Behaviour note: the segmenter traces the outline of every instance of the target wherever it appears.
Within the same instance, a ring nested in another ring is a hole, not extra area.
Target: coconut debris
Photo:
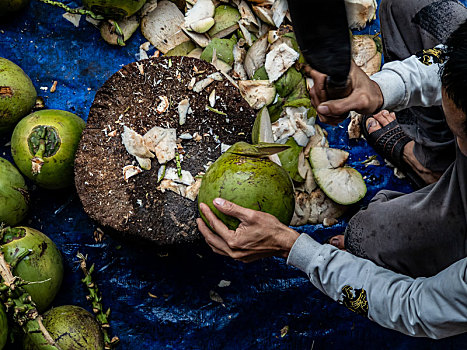
[[[144,142],[148,149],[155,153],[157,159],[160,164],[164,164],[175,158],[176,142],[176,129],[169,128],[153,127],[143,136]]]
[[[282,43],[272,50],[266,55],[265,66],[266,71],[268,75],[270,82],[273,82],[280,78],[295,62],[299,57],[299,53],[294,50],[286,44]]]
[[[124,167],[123,168],[123,177],[126,182],[128,182],[129,178],[130,178],[141,173],[142,171],[142,169],[136,166],[132,165],[128,165]]]
[[[189,100],[190,99],[183,99],[178,105],[179,123],[179,125],[184,125],[186,121],[187,114],[190,107]]]
[[[159,114],[165,113],[164,112],[168,109],[170,105],[169,100],[167,96],[159,96],[160,102],[156,108],[156,112]]]

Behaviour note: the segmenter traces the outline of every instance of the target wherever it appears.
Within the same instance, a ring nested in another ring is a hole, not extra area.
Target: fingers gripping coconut
[[[13,128],[18,121],[30,112],[34,105],[36,100],[37,94],[31,80],[19,66],[8,60],[0,57],[0,135]],[[3,6],[4,1],[0,1],[0,14],[3,14]],[[6,1],[8,5],[10,2]]]
[[[211,231],[201,218],[197,220],[199,229],[208,244],[216,253],[234,258],[243,262],[251,262],[265,257],[276,256],[287,258],[291,248],[299,235],[297,232],[280,222],[277,218],[270,214],[245,208],[220,198],[216,198],[213,203],[217,210],[229,216],[240,219],[240,224],[235,231],[231,230],[221,221],[216,216],[206,204],[200,203],[200,209],[210,226],[216,233]]]
[[[234,145],[215,162],[210,167],[204,176],[198,196],[198,204],[205,203],[223,222],[230,229],[235,230],[239,224],[239,219],[224,214],[214,207],[213,200],[219,197],[226,199],[244,207],[265,212],[273,215],[282,223],[288,225],[293,215],[294,209],[294,190],[292,181],[286,171],[276,164],[269,160],[268,156],[282,151],[289,146],[269,144],[250,145],[244,142],[239,142]],[[201,211],[202,220],[208,222]]]
[[[22,176],[16,168],[11,163],[0,157],[0,223],[4,223],[8,225],[15,225],[22,221],[26,215],[28,209],[29,197],[26,184]]]
[[[49,189],[58,189],[70,186],[73,182],[73,164],[75,154],[85,123],[81,118],[69,112],[57,110],[43,110],[31,114],[19,122],[13,133],[11,143],[12,154],[15,161],[22,173],[42,187]]]

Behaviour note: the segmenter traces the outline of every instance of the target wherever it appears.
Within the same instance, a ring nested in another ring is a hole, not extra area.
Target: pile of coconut
[[[274,161],[284,167],[290,174],[296,185],[296,206],[295,215],[291,224],[295,226],[322,223],[329,225],[336,223],[338,217],[345,211],[346,206],[361,199],[366,191],[361,187],[356,195],[349,199],[319,186],[315,171],[310,164],[309,158],[312,148],[329,148],[325,131],[315,124],[316,113],[311,104],[308,90],[314,83],[301,72],[305,61],[300,52],[293,30],[286,0],[187,0],[183,7],[168,0],[148,1],[139,14],[118,22],[126,41],[140,24],[144,36],[149,41],[141,45],[139,55],[141,59],[148,58],[152,49],[157,51],[152,55],[183,56],[198,58],[211,63],[235,85],[253,109],[259,110],[253,133],[253,142],[272,142],[290,145],[290,149],[272,157]],[[381,68],[381,44],[377,36],[355,35],[352,39],[353,60],[370,76]],[[376,0],[345,0],[350,28],[359,30],[376,17]],[[353,114],[349,129],[350,137],[360,137],[359,126],[360,116]],[[345,153],[340,155],[339,168],[351,169],[343,166],[349,154]],[[355,189],[343,187],[340,192],[344,196]],[[356,174],[346,170],[342,173],[352,177]]]

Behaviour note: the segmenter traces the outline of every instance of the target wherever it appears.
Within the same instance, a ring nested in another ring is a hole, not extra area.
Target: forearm
[[[367,316],[382,326],[393,329],[413,336],[437,338],[447,337],[467,331],[467,286],[465,278],[467,259],[462,260],[434,277],[413,279],[377,266],[370,261],[356,257],[346,252],[340,251],[330,245],[321,245],[307,235],[301,235],[292,248],[287,262],[305,272],[316,287],[331,298],[344,304],[353,310]]]
[[[416,56],[412,56],[403,61],[396,61],[385,64],[380,72],[376,73],[370,78],[378,84],[382,92],[384,101],[381,109],[386,109],[396,111],[415,106],[422,106],[427,107],[441,104],[441,82],[439,73],[441,64],[441,58],[437,58],[433,55],[432,61],[428,61],[429,53]],[[440,54],[442,47],[426,51]],[[432,62],[436,59],[439,62]]]

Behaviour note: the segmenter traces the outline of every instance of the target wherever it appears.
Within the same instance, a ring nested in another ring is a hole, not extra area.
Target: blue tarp
[[[43,190],[29,183],[32,197],[31,210],[25,224],[40,230],[50,236],[61,250],[65,263],[65,278],[62,289],[53,305],[75,304],[89,309],[77,264],[76,252],[80,252],[88,256],[89,262],[97,265],[95,278],[102,292],[104,305],[112,308],[111,333],[119,336],[121,340],[120,349],[403,349],[466,349],[467,337],[456,337],[440,341],[411,338],[383,328],[337,304],[314,288],[303,273],[286,265],[282,259],[272,258],[249,264],[245,264],[215,255],[202,243],[191,248],[162,250],[152,247],[129,244],[108,237],[101,243],[95,243],[93,233],[97,226],[86,215],[74,190],[56,192]],[[31,78],[40,96],[44,97],[47,107],[71,111],[85,120],[97,89],[119,68],[138,59],[139,45],[146,41],[139,32],[123,48],[110,46],[103,41],[96,29],[82,18],[78,29],[62,17],[63,11],[32,0],[27,11],[0,25],[0,57],[5,57],[20,65]],[[361,206],[366,204],[382,187],[407,192],[412,190],[407,183],[394,177],[391,169],[384,166],[365,166],[360,163],[375,152],[362,140],[349,142],[345,124],[337,127],[327,127],[331,146],[346,149],[351,153],[350,164],[362,172],[366,179],[369,191]],[[336,226],[327,229],[320,225],[299,228],[321,241],[332,234],[342,232],[351,213]],[[12,161],[9,146],[0,146],[0,155]],[[378,21],[365,29],[364,33],[378,33]],[[56,93],[46,91],[40,87],[50,88],[54,80],[58,81]],[[210,299],[211,290],[222,298],[222,304]],[[220,280],[231,281],[228,287],[219,287]],[[8,135],[0,139],[0,144],[4,145],[10,140]],[[290,327],[287,334],[281,337],[281,330],[286,326]],[[73,2],[65,2],[73,8],[80,5]]]

